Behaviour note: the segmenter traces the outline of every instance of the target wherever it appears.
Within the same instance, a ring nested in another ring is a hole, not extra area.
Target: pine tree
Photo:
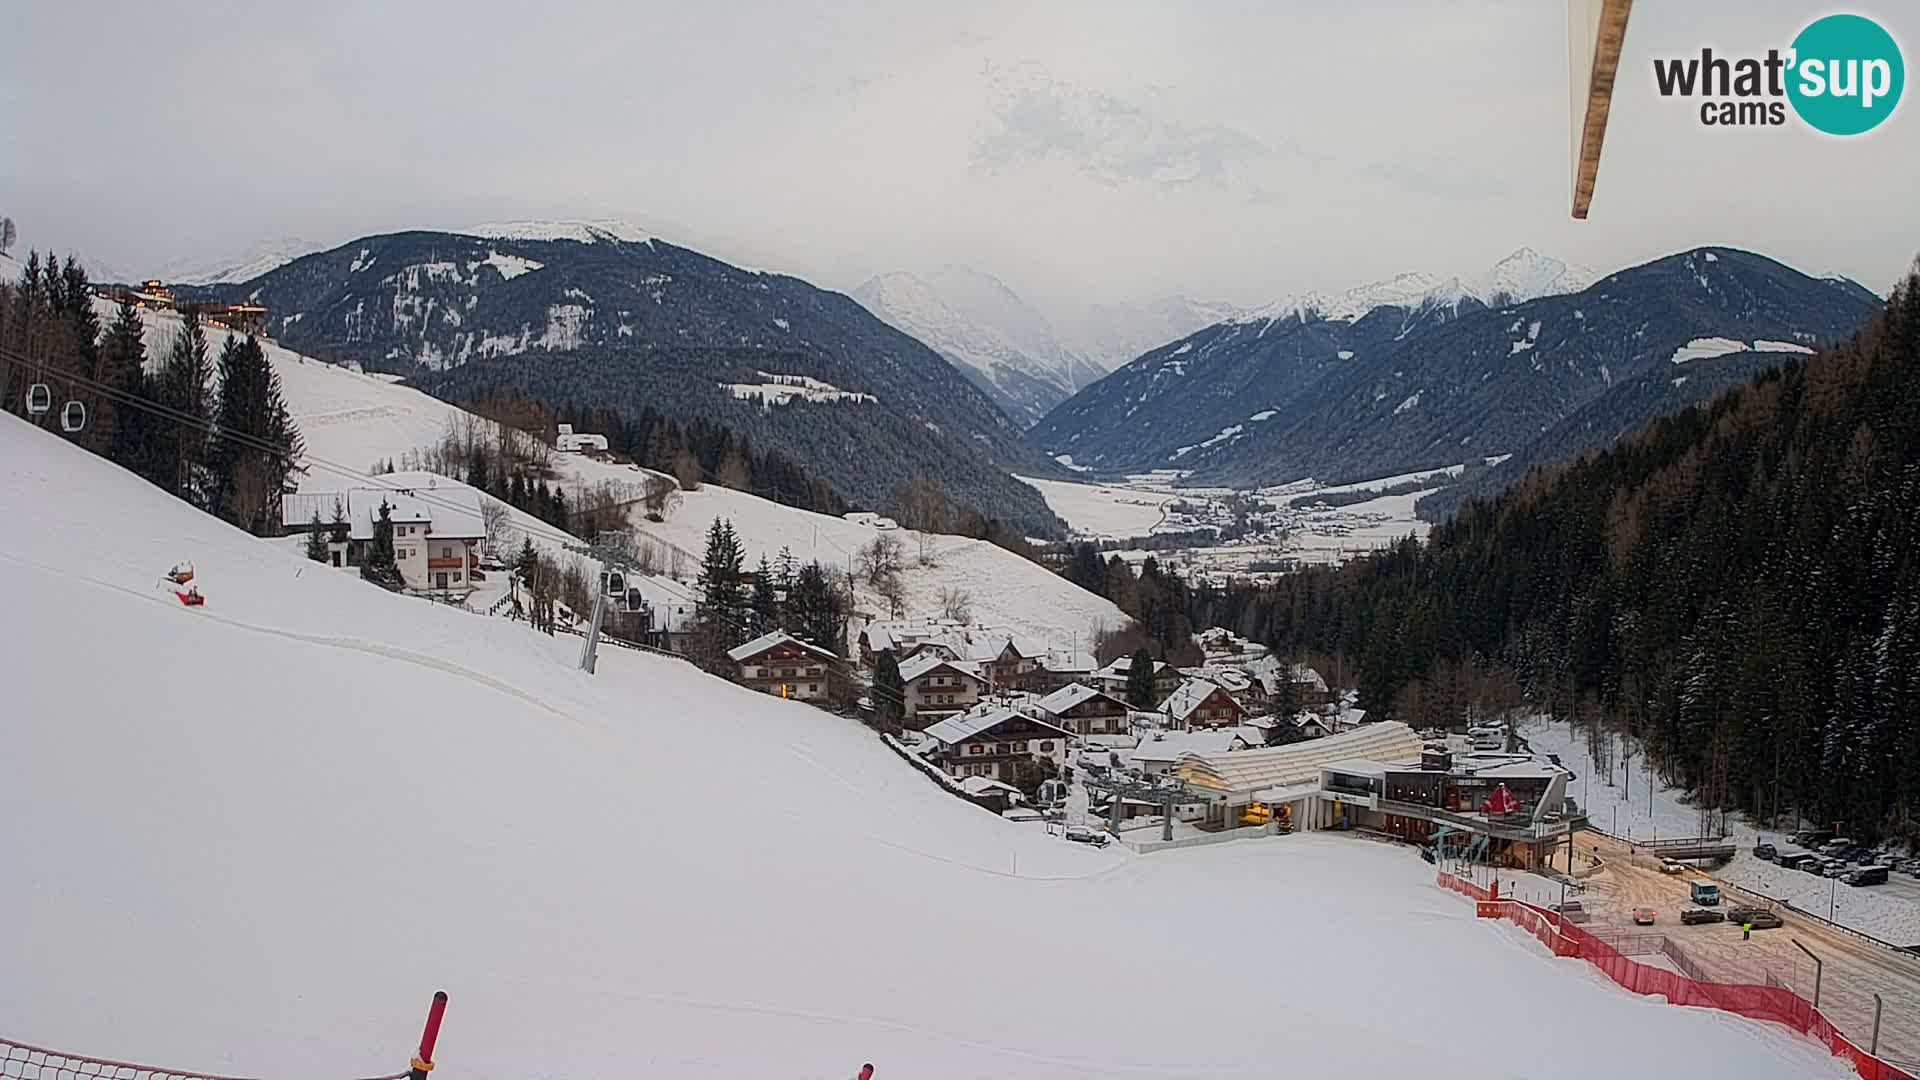
[[[395,558],[390,505],[383,499],[372,527],[372,540],[360,566],[362,578],[393,591],[404,589],[404,580],[397,568]]]
[[[328,526],[329,542],[336,544],[347,544],[351,537],[351,525],[344,505],[337,497],[334,503],[332,515]]]
[[[729,521],[716,517],[709,527],[705,553],[695,585],[700,595],[695,636],[694,660],[703,667],[718,674],[726,674],[732,667],[726,656],[727,650],[747,639],[749,609],[741,581],[743,555],[736,535]]]
[[[143,324],[130,298],[123,295],[101,347],[102,371],[101,381],[121,392],[142,397],[151,396],[145,371],[146,357]],[[144,476],[151,476],[152,442],[158,419],[138,407],[107,401],[102,403],[95,421],[102,426],[109,457],[119,465]]]
[[[1154,679],[1154,661],[1148,648],[1140,647],[1133,655],[1128,672],[1126,687],[1126,701],[1134,709],[1149,710],[1155,706]]]
[[[887,649],[880,652],[876,659],[871,695],[876,717],[881,730],[896,734],[902,727],[905,714],[906,688],[893,650]]]
[[[778,604],[776,594],[776,583],[767,559],[763,555],[758,566],[750,603],[756,633],[763,633],[778,625]]]
[[[325,527],[316,508],[309,524],[309,530],[304,553],[310,560],[324,564],[330,562],[330,552],[326,537]]]
[[[794,586],[797,569],[797,563],[790,547],[783,544],[775,564],[778,588],[784,593],[790,594]]]
[[[834,586],[824,568],[816,561],[805,564],[796,572],[794,585],[784,610],[787,620],[786,631],[800,639],[843,655],[844,613],[842,594]]]
[[[175,414],[162,422],[155,443],[154,480],[171,493],[203,508],[208,508],[207,460],[209,437],[206,430],[213,420],[213,402],[210,387],[212,372],[208,357],[207,343],[197,315],[190,309],[182,312],[182,326],[173,339],[155,385],[157,400]]]
[[[239,339],[230,335],[222,348],[217,367],[219,384],[217,422],[221,437],[214,442],[209,453],[210,507],[229,521],[258,535],[266,535],[279,527],[278,514],[286,479],[302,447],[302,440],[289,415],[277,376],[255,336]],[[287,448],[285,453],[262,448],[261,444]]]

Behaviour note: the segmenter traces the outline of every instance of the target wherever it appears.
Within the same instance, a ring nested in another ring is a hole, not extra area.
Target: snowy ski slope
[[[1430,868],[1400,849],[1335,835],[1300,836],[1140,857],[1084,850],[949,798],[851,721],[735,688],[671,660],[610,649],[593,678],[572,670],[576,641],[378,591],[199,514],[101,460],[8,416],[0,426],[0,588],[8,598],[0,782],[0,1025],[9,1037],[98,1055],[244,1075],[338,1080],[401,1069],[427,993],[444,986],[453,1000],[437,1059],[455,1077],[843,1077],[872,1060],[883,1079],[1309,1076],[1808,1078],[1848,1076],[1841,1064],[1782,1030],[1628,995],[1430,885]],[[208,605],[188,611],[155,585],[159,572],[183,557],[194,560]]]

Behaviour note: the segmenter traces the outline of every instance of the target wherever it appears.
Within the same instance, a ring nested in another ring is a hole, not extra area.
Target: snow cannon
[[[167,580],[176,585],[185,585],[193,581],[195,575],[193,566],[190,561],[174,565],[166,574]]]

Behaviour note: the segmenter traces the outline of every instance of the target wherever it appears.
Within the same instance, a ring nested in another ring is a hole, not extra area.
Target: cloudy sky
[[[1561,0],[1110,3],[962,1],[663,3],[202,3],[166,10],[109,1],[17,5],[0,49],[0,210],[19,221],[22,243],[72,250],[126,275],[235,255],[284,237],[331,246],[370,232],[532,217],[621,217],[724,258],[850,289],[872,272],[961,262],[996,274],[1045,307],[1178,293],[1252,304],[1303,289],[1337,290],[1404,270],[1474,273],[1523,244],[1603,271],[1704,242],[1748,246],[1814,272],[1843,272],[1883,291],[1920,250],[1920,104],[1910,101],[1875,135],[1842,141],[1799,128],[1705,129],[1692,107],[1652,92],[1651,57],[1783,47],[1825,5],[1768,0],[1637,4],[1592,219],[1570,221],[1566,6]],[[1878,0],[1853,7],[1920,43],[1920,11]]]

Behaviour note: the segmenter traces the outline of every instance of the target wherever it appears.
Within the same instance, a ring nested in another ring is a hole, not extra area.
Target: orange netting
[[[1663,995],[1672,1004],[1714,1008],[1755,1019],[1783,1024],[1828,1046],[1835,1055],[1847,1059],[1864,1080],[1920,1080],[1912,1074],[1882,1060],[1855,1045],[1805,999],[1782,986],[1730,984],[1701,980],[1636,962],[1591,933],[1551,912],[1518,900],[1489,898],[1488,890],[1443,871],[1436,878],[1440,886],[1475,898],[1478,917],[1505,919],[1530,932],[1557,956],[1582,958],[1633,993]]]

